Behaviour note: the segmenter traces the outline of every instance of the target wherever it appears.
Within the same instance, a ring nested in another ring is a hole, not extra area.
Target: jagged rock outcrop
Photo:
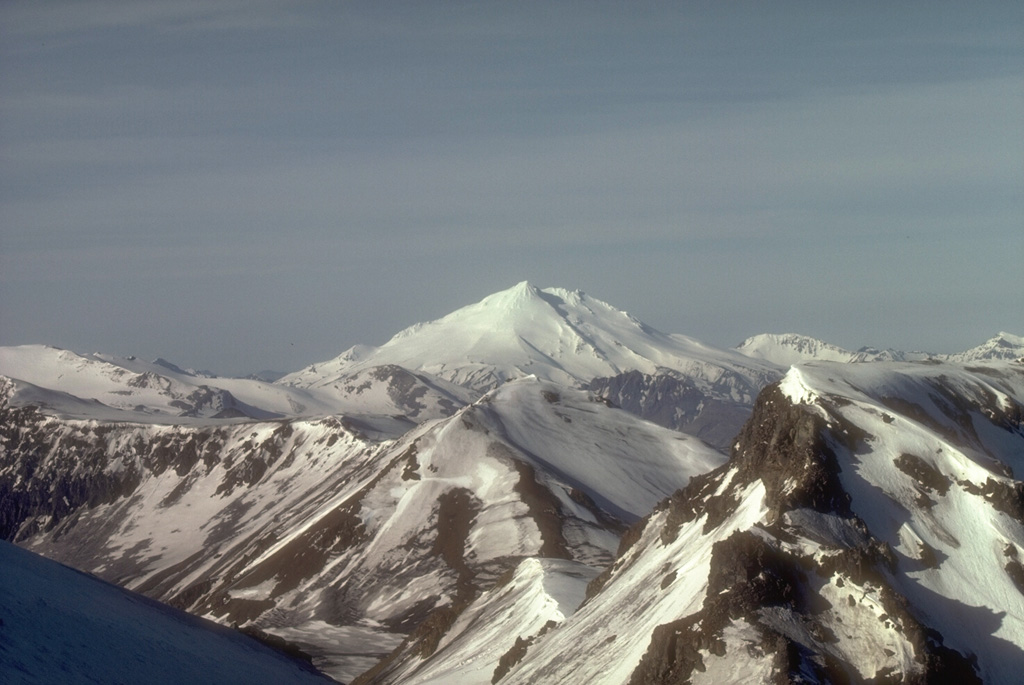
[[[997,364],[971,368],[950,364],[813,364],[801,365],[760,395],[751,418],[738,437],[729,463],[692,480],[625,536],[618,558],[589,588],[587,601],[569,620],[528,646],[500,683],[557,682],[567,677],[611,683],[836,682],[1014,682],[1024,663],[1024,599],[1017,581],[1024,526],[1016,506],[1021,485],[1012,475],[1024,467],[1024,429],[1019,418],[1024,396],[1024,367]]]

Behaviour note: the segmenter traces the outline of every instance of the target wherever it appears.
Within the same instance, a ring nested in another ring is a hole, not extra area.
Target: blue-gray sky
[[[1024,334],[1024,2],[864,2],[364,2],[216,0],[6,0],[0,11],[0,344],[45,343],[78,350],[133,354],[226,373],[298,368],[334,356],[354,343],[379,344],[406,325],[439,316],[525,279],[539,286],[580,288],[660,328],[727,347],[759,332],[802,332],[852,349],[865,345],[948,352],[974,346],[1001,330]]]

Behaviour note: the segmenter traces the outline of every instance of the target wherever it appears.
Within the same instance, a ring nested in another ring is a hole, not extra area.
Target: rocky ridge
[[[1024,468],[1024,368],[998,365],[973,368],[943,364],[845,365],[818,363],[795,368],[781,383],[764,390],[726,465],[693,479],[626,536],[617,561],[590,586],[589,599],[571,619],[529,647],[501,683],[552,682],[568,677],[632,683],[707,682],[930,682],[955,676],[958,682],[1013,682],[1024,663],[1024,607],[1018,557],[1024,539],[1023,484],[1012,475]]]

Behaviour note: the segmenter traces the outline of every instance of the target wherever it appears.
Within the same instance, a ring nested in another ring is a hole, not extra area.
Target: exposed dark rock
[[[738,531],[727,539],[714,543],[708,582],[708,595],[712,596],[727,592],[730,596],[730,614],[747,615],[761,606],[794,605],[799,599],[797,588],[803,581],[801,572],[795,559],[771,546],[760,536],[748,531]]]
[[[647,651],[631,677],[630,684],[635,685],[688,682],[694,670],[703,671],[705,667],[700,652],[705,650],[712,654],[723,655],[725,648],[721,635],[726,626],[735,619],[745,618],[754,624],[758,609],[769,606],[786,606],[797,610],[804,607],[800,587],[805,582],[797,560],[771,546],[762,537],[747,531],[740,531],[713,546],[706,599],[700,611],[681,620],[660,626],[654,631]]]
[[[466,603],[477,593],[473,584],[474,573],[465,560],[465,550],[468,537],[481,504],[476,500],[471,492],[462,488],[454,488],[438,497],[437,535],[430,553],[441,558],[457,574],[456,589],[456,600]]]
[[[915,455],[904,453],[894,460],[894,464],[902,471],[917,481],[920,487],[927,491],[936,491],[941,495],[945,495],[950,485],[950,480],[946,477],[936,468]]]
[[[1004,549],[1004,555],[1007,559],[1007,564],[1003,567],[1005,571],[1019,591],[1024,595],[1024,565],[1021,564],[1017,550],[1015,546],[1011,544]]]
[[[9,405],[6,392],[0,392],[0,441],[7,456],[0,475],[0,538],[17,542],[37,533],[52,530],[66,519],[73,523],[73,514],[83,507],[93,507],[115,501],[134,492],[142,478],[138,463],[126,454],[124,468],[114,472],[106,469],[113,451],[107,443],[110,435],[101,428],[59,431],[60,422],[44,416],[34,407],[13,407]]]
[[[239,604],[230,597],[230,589],[252,587],[272,579],[276,581],[270,597],[275,598],[295,588],[304,580],[321,571],[328,558],[366,540],[368,535],[358,513],[359,494],[322,517],[314,524],[277,550],[269,557],[243,575],[239,575],[248,564],[248,559],[243,558],[224,573],[224,577],[230,584],[218,586],[214,593],[206,597],[200,607],[218,617],[233,620],[252,620],[256,617],[250,615],[251,607]],[[243,614],[235,616],[231,610],[241,608]],[[266,547],[273,543],[267,539]]]
[[[760,389],[746,379],[736,374],[725,373],[712,388],[698,388],[693,380],[670,372],[649,375],[636,371],[629,371],[613,377],[595,379],[586,387],[615,406],[662,426],[694,435],[723,450],[728,449],[734,436],[749,416],[751,402]],[[743,402],[732,400],[734,396],[751,398]]]
[[[1024,483],[1018,481],[1007,483],[989,478],[982,486],[969,481],[957,481],[966,491],[976,495],[981,495],[998,511],[1005,513],[1019,522],[1024,523]]]
[[[568,559],[572,558],[562,530],[563,514],[557,498],[546,488],[537,482],[535,470],[528,463],[516,459],[513,462],[519,477],[514,489],[529,509],[532,518],[540,531],[542,542],[540,553],[541,557]]]
[[[788,510],[804,508],[851,517],[850,498],[839,481],[840,468],[835,455],[825,436],[828,426],[819,414],[800,405],[794,405],[781,393],[777,384],[768,387],[758,396],[752,416],[738,436],[730,461],[715,471],[692,478],[688,486],[670,496],[668,517],[661,538],[667,544],[674,540],[681,525],[706,514],[705,533],[717,527],[735,508],[741,489],[758,480],[764,483],[770,522],[776,520]],[[731,470],[736,471],[726,489],[715,495],[724,477]],[[849,440],[859,439],[853,427],[839,426]],[[834,435],[837,429],[833,426],[830,433]]]
[[[532,638],[524,640],[521,636],[517,636],[516,640],[512,647],[504,654],[500,658],[491,680],[492,685],[496,683],[500,680],[510,671],[512,667],[519,663],[526,654],[529,646],[534,642]]]
[[[418,471],[419,465],[417,458],[418,447],[415,440],[405,452],[402,457],[406,460],[402,475],[402,480],[421,480],[421,476]]]

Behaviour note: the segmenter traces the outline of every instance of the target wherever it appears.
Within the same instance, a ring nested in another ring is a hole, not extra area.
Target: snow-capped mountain
[[[282,378],[278,383],[303,388],[318,388],[335,378],[368,367],[391,364],[415,371],[422,371],[463,386],[486,391],[507,380],[528,375],[570,386],[584,386],[594,378],[609,377],[635,370],[652,376],[667,368],[713,385],[727,372],[741,376],[755,384],[776,370],[738,353],[712,348],[685,336],[664,334],[586,293],[555,288],[539,289],[525,281],[461,309],[435,321],[417,324],[401,332],[380,347],[355,346],[338,357]]]
[[[733,351],[715,349],[687,336],[664,334],[586,293],[555,288],[539,289],[525,281],[432,322],[418,324],[402,331],[381,347],[355,346],[336,358],[281,378],[278,384],[317,392],[349,383],[345,379],[383,365],[414,370],[481,393],[513,378],[529,375],[570,386],[589,388],[636,415],[697,436],[724,450],[749,413],[755,397],[764,385],[782,376],[780,367]]]
[[[997,360],[1015,361],[1024,358],[1024,337],[1004,332],[1000,332],[997,336],[978,346],[963,352],[945,356],[947,360],[965,363],[978,361]]]
[[[34,346],[0,348],[0,537],[195,614],[271,635],[309,652],[320,669],[344,681],[401,683],[730,682],[926,679],[939,672],[1006,683],[1023,667],[1024,519],[1024,371],[1021,338],[1005,334],[959,356],[843,349],[803,336],[755,336],[736,350],[716,350],[687,337],[662,333],[581,292],[519,284],[433,322],[415,325],[378,348],[361,347],[273,382],[223,378],[171,364]]]
[[[951,354],[941,354],[925,352],[908,352],[891,349],[880,350],[875,348],[865,347],[853,352],[808,336],[796,334],[761,334],[749,338],[734,349],[744,355],[785,368],[806,361],[868,362],[887,361],[949,361],[962,363],[999,360],[1013,361],[1024,357],[1024,337],[1002,332],[981,345],[962,352]]]
[[[330,683],[308,664],[269,648],[245,635],[176,610],[0,541],[0,636],[0,680],[9,685],[48,683],[203,683]]]
[[[890,349],[880,350],[875,348],[865,347],[854,352],[814,338],[798,334],[760,334],[747,339],[737,347],[736,351],[755,359],[763,360],[784,368],[806,361],[866,362],[887,361],[920,361],[943,358],[941,356],[924,352],[907,352]]]
[[[808,336],[790,333],[791,334],[761,334],[747,338],[735,350],[749,357],[766,361],[780,367],[787,368],[795,364],[809,360],[850,362],[856,358],[856,353]]]

